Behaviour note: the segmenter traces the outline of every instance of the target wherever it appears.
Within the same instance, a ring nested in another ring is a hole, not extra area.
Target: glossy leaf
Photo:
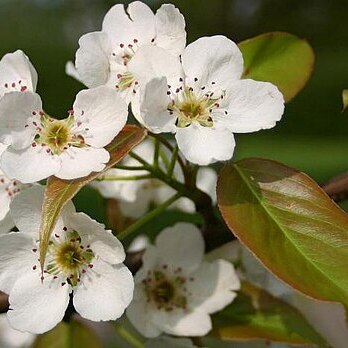
[[[342,91],[342,97],[343,107],[343,111],[345,111],[348,106],[348,90],[346,89]]]
[[[257,36],[239,43],[239,47],[243,53],[244,61],[244,78],[249,78],[260,81],[267,81],[276,85],[283,94],[286,102],[288,102],[298,94],[306,84],[310,77],[313,69],[314,61],[314,54],[312,49],[306,40],[301,39],[294,35],[282,32],[272,32]]]
[[[65,204],[75,196],[80,189],[99,176],[103,172],[93,172],[88,176],[80,179],[70,180],[63,180],[52,176],[47,181],[47,185],[45,193],[40,231],[40,256],[41,268],[44,265],[47,249],[51,234],[61,211]],[[106,148],[110,153],[110,159],[104,171],[112,167],[121,160],[135,146],[141,142],[146,135],[146,131],[144,129],[131,125],[127,125]]]
[[[62,322],[52,330],[42,335],[38,336],[32,348],[102,348],[102,345],[95,333],[88,327],[82,323],[75,320],[73,320],[68,323]]]
[[[259,159],[245,159],[225,166],[222,171],[218,183],[218,205],[225,221],[231,230],[248,249],[270,270],[280,278],[296,289],[314,298],[325,300],[341,302],[347,306],[348,302],[348,215],[336,205],[316,183],[305,174],[274,161]]]
[[[243,340],[262,339],[290,344],[299,344],[314,345],[322,347],[328,347],[328,345],[314,329],[310,325],[298,310],[285,302],[273,296],[264,290],[246,282],[242,284],[242,288],[234,302],[222,311],[213,316],[214,335],[224,340]]]

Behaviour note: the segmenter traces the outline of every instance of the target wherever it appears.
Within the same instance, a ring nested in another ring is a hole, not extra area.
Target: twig
[[[344,173],[344,174],[334,177],[322,186],[323,190],[336,202],[340,202],[348,198],[348,173]]]

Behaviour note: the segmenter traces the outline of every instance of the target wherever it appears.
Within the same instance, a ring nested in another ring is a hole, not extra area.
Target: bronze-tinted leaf
[[[260,259],[265,266],[280,278],[296,289],[314,298],[331,301],[336,301],[348,305],[348,215],[336,205],[316,183],[305,174],[274,161],[259,159],[247,159],[228,164],[222,169],[218,183],[218,204],[224,219],[231,230],[247,248]]]

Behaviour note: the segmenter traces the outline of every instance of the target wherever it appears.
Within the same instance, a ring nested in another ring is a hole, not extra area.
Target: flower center
[[[48,253],[49,261],[45,272],[54,276],[63,275],[72,286],[76,286],[80,280],[81,273],[85,273],[87,268],[91,268],[91,262],[95,257],[94,253],[89,246],[84,246],[77,231],[68,231],[64,241],[50,241]]]
[[[133,75],[129,72],[125,72],[125,73],[117,75],[118,81],[116,88],[121,90],[122,91],[126,89],[131,87],[134,82],[135,84],[135,79]]]
[[[171,114],[175,113],[176,117],[177,117],[176,126],[180,128],[184,128],[189,126],[194,121],[198,122],[201,126],[208,127],[212,127],[214,124],[211,114],[214,108],[219,107],[218,100],[221,98],[213,98],[212,94],[208,94],[198,93],[194,92],[193,88],[189,88],[185,87],[184,89],[179,89],[175,92],[177,94],[169,105],[168,110]],[[171,92],[167,94],[171,95]]]
[[[148,303],[151,302],[160,310],[171,311],[177,308],[182,309],[187,309],[187,296],[188,294],[186,288],[185,289],[186,278],[180,275],[181,269],[177,269],[174,275],[170,276],[166,275],[163,271],[156,270],[152,271],[148,271],[147,277],[143,280],[143,284]],[[163,266],[164,270],[168,266]]]
[[[74,117],[71,113],[69,117],[63,120],[57,120],[52,118],[42,112],[40,120],[40,125],[38,126],[37,122],[32,122],[36,127],[37,132],[34,139],[32,146],[35,147],[36,145],[47,146],[47,152],[55,155],[59,155],[70,146],[80,147],[85,146],[84,139],[82,135],[78,135],[74,133],[73,128],[75,125],[75,121]]]

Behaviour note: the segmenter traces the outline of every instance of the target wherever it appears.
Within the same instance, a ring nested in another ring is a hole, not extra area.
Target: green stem
[[[168,176],[171,177],[173,176],[174,169],[178,158],[178,146],[175,146],[175,147],[173,151],[170,164],[168,170]]]
[[[117,333],[125,340],[133,346],[137,348],[142,348],[144,347],[143,343],[133,336],[125,327],[121,326],[117,326],[116,329]]]
[[[137,175],[131,176],[114,176],[100,177],[95,180],[99,181],[126,181],[137,180],[141,180],[153,178],[154,177],[150,174],[145,174],[147,175],[141,175],[135,176]]]
[[[155,177],[174,189],[182,195],[192,200],[197,205],[204,205],[211,206],[211,198],[207,194],[195,187],[189,186],[182,183],[169,176],[158,168],[154,168],[147,162],[135,153],[131,152],[130,151],[129,155],[141,163],[147,171]]]
[[[162,135],[151,133],[149,133],[147,134],[157,140],[166,147],[173,153],[174,151],[174,147],[171,143],[161,136]],[[186,168],[185,164],[183,160],[179,155],[177,159],[180,166],[184,173],[185,173]]]
[[[144,170],[144,167],[142,166],[129,166],[121,165],[117,165],[115,166],[114,167],[114,168],[122,170],[124,170],[137,171]]]
[[[164,211],[172,204],[182,196],[180,193],[177,193],[159,206],[148,213],[124,230],[118,234],[117,233],[117,238],[122,241],[123,240],[128,237],[132,234],[142,226],[153,219]]]
[[[153,166],[156,168],[158,168],[159,164],[159,159],[160,147],[160,143],[158,139],[155,139],[155,147],[154,151]]]

